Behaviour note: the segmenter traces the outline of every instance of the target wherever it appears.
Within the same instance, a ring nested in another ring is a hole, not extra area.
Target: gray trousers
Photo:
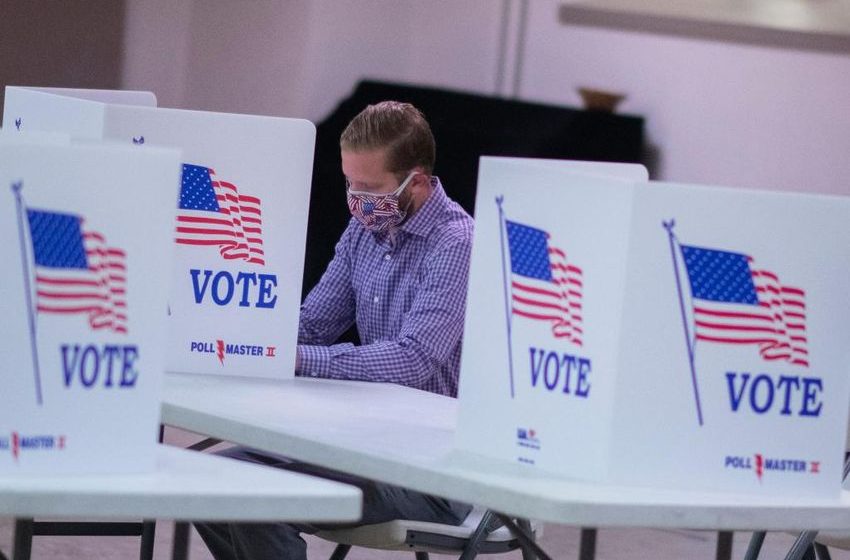
[[[316,466],[294,461],[284,457],[237,446],[217,453],[222,456],[316,476],[357,486],[363,492],[363,514],[360,522],[347,524],[269,523],[195,523],[196,528],[216,560],[307,560],[306,543],[300,534],[305,533],[311,534],[321,530],[380,523],[398,519],[406,519],[456,525],[462,524],[472,507],[464,504]]]

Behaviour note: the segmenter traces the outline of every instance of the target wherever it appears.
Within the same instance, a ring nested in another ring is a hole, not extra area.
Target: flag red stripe
[[[75,279],[65,278],[52,278],[41,276],[36,276],[36,283],[43,284],[61,286],[85,286],[100,287],[101,282],[94,280]]]
[[[217,245],[221,245],[232,241],[227,240],[205,239],[188,239],[179,238],[175,241],[179,244],[194,245],[204,246]]]
[[[709,309],[695,305],[693,310],[697,313],[716,317],[734,318],[749,319],[772,322],[772,318],[763,314],[725,311],[721,311],[714,309]]]
[[[695,320],[696,327],[701,327],[719,330],[738,331],[756,332],[775,333],[779,331],[777,329],[760,326],[738,325],[719,323],[715,323],[699,320]]]
[[[546,309],[552,309],[565,312],[565,316],[574,317],[570,314],[570,310],[559,305],[535,300],[531,300],[514,296],[513,298],[514,302],[534,307],[540,307]],[[580,315],[576,317],[580,319]]]
[[[86,299],[107,300],[110,298],[102,293],[82,292],[72,292],[68,293],[62,292],[53,292],[41,290],[36,290],[39,297],[59,300],[72,299]]]
[[[545,295],[555,298],[559,298],[560,294],[557,292],[540,288],[525,285],[515,281],[511,283],[513,288],[532,293],[538,294]]]
[[[699,333],[695,336],[699,340],[703,340],[713,342],[736,344],[768,343],[773,342],[773,338],[759,338],[741,339],[711,336]]]
[[[232,231],[219,230],[203,228],[178,227],[177,230],[178,233],[191,234],[207,234],[212,235],[233,236],[237,236],[237,233]]]
[[[177,217],[178,222],[193,223],[204,223],[227,226],[233,225],[232,224],[231,220],[224,219],[220,218],[209,218],[193,216],[181,215]]]
[[[99,310],[99,307],[91,306],[61,307],[48,305],[39,303],[36,309],[40,312],[44,312],[64,314],[69,314],[91,312]]]
[[[541,320],[554,320],[559,321],[562,319],[560,315],[554,315],[536,314],[530,313],[521,309],[513,308],[513,312],[518,315],[523,316],[527,318]]]

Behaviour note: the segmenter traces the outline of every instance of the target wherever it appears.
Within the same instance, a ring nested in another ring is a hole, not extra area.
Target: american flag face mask
[[[368,192],[351,190],[350,182],[346,179],[347,196],[348,204],[351,214],[368,230],[375,232],[382,232],[401,223],[407,215],[407,210],[399,208],[399,197],[417,173],[416,171],[412,171],[394,192],[386,194],[376,194]]]

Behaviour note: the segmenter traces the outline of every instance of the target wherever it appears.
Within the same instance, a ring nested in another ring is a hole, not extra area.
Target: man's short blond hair
[[[417,108],[410,104],[396,101],[384,101],[367,107],[352,119],[341,135],[340,146],[342,150],[355,152],[379,149],[387,149],[386,165],[389,171],[398,175],[406,174],[416,167],[422,167],[425,173],[430,175],[433,171],[435,160],[435,141],[429,125],[424,116]]]

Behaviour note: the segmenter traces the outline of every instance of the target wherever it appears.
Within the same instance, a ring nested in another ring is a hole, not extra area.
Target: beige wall
[[[0,104],[3,99],[3,90],[6,85],[27,85],[114,89],[120,87],[122,82],[121,68],[124,24],[124,2],[117,0],[87,0],[83,2],[40,0],[0,0]]]
[[[823,192],[850,195],[850,96],[850,54],[807,51],[562,25],[557,21],[557,0],[534,0],[529,20],[532,38],[528,45],[521,93],[524,97],[549,102],[578,104],[577,85],[604,87],[629,94],[621,110],[646,116],[648,139],[660,149],[658,175],[661,179],[783,190]]]
[[[161,105],[320,119],[364,77],[422,83],[478,91],[492,91],[498,38],[501,3],[493,0],[435,0],[428,2],[406,0],[133,0],[129,1],[123,85],[130,89],[152,89],[159,97]]]
[[[319,120],[364,77],[434,85],[489,94],[496,93],[502,9],[509,8],[507,61],[501,93],[509,93],[516,76],[521,99],[578,106],[577,86],[587,85],[623,91],[629,95],[620,110],[647,117],[647,139],[659,153],[655,179],[850,194],[850,111],[845,97],[850,88],[850,56],[562,25],[557,13],[561,0],[529,0],[525,49],[520,74],[512,75],[521,0],[252,0],[128,0],[124,87],[155,90],[162,105],[302,117]]]
[[[160,106],[182,107],[186,92],[186,73],[191,36],[188,31],[192,20],[192,3],[187,0],[128,0],[126,10],[125,35],[122,62],[122,88],[148,90],[155,92]]]

